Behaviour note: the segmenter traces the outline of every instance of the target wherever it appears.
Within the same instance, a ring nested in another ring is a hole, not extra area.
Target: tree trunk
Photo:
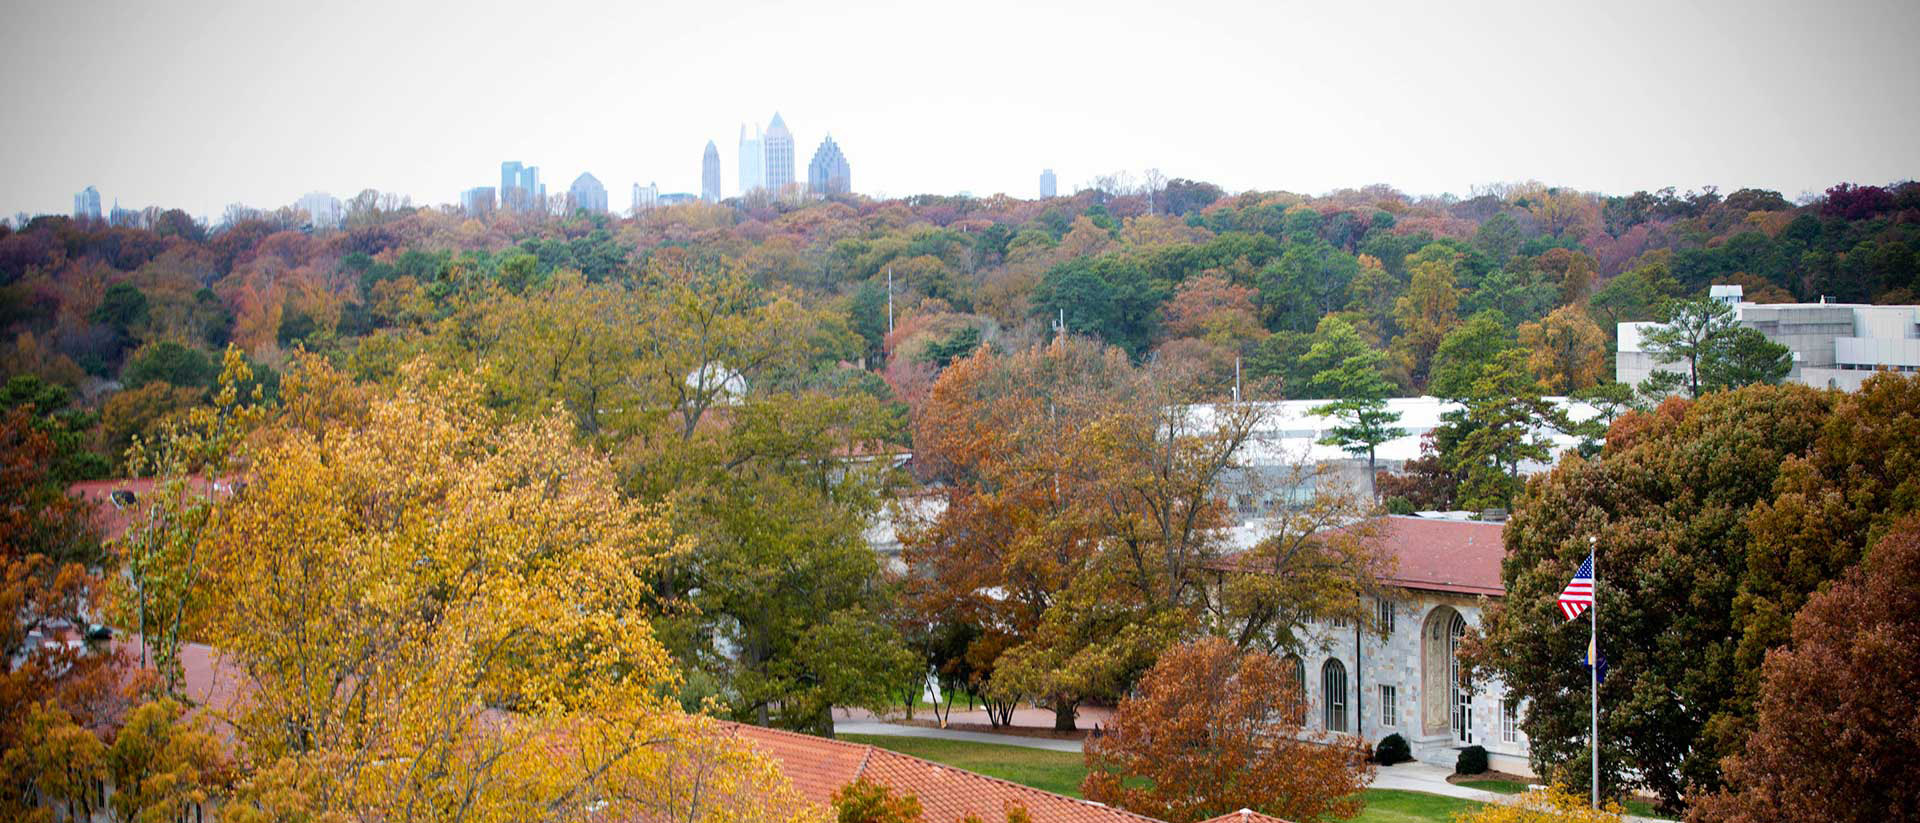
[[[1054,730],[1059,731],[1077,731],[1075,721],[1077,713],[1074,703],[1065,701],[1056,701],[1054,708],[1055,713]]]

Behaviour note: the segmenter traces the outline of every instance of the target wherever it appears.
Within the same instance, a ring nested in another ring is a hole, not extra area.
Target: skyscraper
[[[635,214],[658,207],[660,194],[656,183],[651,182],[646,186],[642,186],[637,183],[633,185],[632,193],[633,209]]]
[[[519,189],[521,176],[524,167],[520,161],[507,161],[501,163],[501,173],[498,194],[498,205],[502,211],[512,211],[520,207],[520,199],[517,193]]]
[[[537,212],[545,212],[547,208],[547,199],[545,187],[539,178],[539,169],[535,166],[529,166],[521,170],[519,176],[519,187],[521,191],[521,203],[519,207],[522,211]]]
[[[813,194],[825,196],[850,194],[850,166],[840,148],[829,134],[819,146],[808,165],[808,191]]]
[[[501,164],[501,182],[498,205],[501,211],[534,212],[543,212],[547,209],[545,186],[539,181],[539,168],[534,166],[524,166],[520,161],[508,161]]]
[[[464,191],[461,195],[461,209],[470,216],[479,217],[492,213],[495,208],[495,199],[496,193],[494,187],[477,187]]]
[[[74,196],[73,217],[76,219],[101,220],[101,202],[99,193],[94,186],[90,185]]]
[[[591,173],[581,173],[571,185],[568,192],[568,205],[570,210],[583,210],[594,213],[605,213],[608,209],[608,197],[604,187]]]
[[[315,230],[331,230],[339,227],[344,220],[344,208],[340,200],[327,193],[315,191],[302,196],[296,203],[296,208],[306,213],[309,225]]]
[[[765,159],[761,134],[756,125],[753,138],[747,137],[747,127],[743,124],[740,133],[738,174],[740,194],[744,196],[765,187]]]
[[[1044,169],[1040,176],[1039,185],[1040,198],[1052,198],[1056,196],[1057,187],[1055,173],[1050,169]]]
[[[780,193],[795,182],[795,159],[794,140],[780,114],[776,112],[763,138],[765,169],[764,186],[773,192]]]
[[[702,199],[710,203],[719,201],[721,194],[721,180],[720,160],[716,144],[710,140],[706,145],[703,156],[702,167]]]

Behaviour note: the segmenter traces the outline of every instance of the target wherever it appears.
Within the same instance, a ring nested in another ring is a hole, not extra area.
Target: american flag
[[[1570,621],[1582,615],[1593,603],[1594,584],[1593,579],[1593,556],[1590,554],[1577,571],[1572,579],[1559,596],[1558,605],[1566,619]]]

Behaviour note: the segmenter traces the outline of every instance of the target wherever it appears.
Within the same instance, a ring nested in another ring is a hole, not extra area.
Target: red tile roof
[[[992,823],[1003,821],[1006,806],[1017,803],[1027,809],[1035,823],[1156,823],[1160,821],[1095,803],[1059,795],[871,746],[736,723],[721,723],[722,727],[777,761],[784,774],[807,801],[829,808],[834,792],[862,777],[898,792],[911,792],[921,801],[927,823],[956,823],[971,812]],[[245,673],[211,647],[192,643],[181,645],[185,695],[198,706],[217,712],[230,712],[240,707],[248,688]],[[138,637],[126,635],[116,639],[116,648],[137,662],[140,652]]]
[[[1380,579],[1383,583],[1409,589],[1473,595],[1504,596],[1504,586],[1501,575],[1501,563],[1504,558],[1503,523],[1493,522],[1448,520],[1410,516],[1381,517],[1381,540],[1385,551],[1394,561],[1394,571]],[[1243,570],[1248,555],[1241,553],[1216,560],[1210,567],[1223,571]]]
[[[152,478],[116,478],[79,482],[68,487],[68,493],[95,505],[94,523],[100,528],[102,540],[111,541],[123,536],[140,510],[140,501],[152,492],[159,482]],[[187,483],[201,493],[227,493],[230,487],[224,482],[210,483],[203,477],[189,477]],[[131,492],[134,499],[124,503],[115,501],[112,496],[117,492]]]
[[[1089,801],[1067,797],[871,746],[740,724],[728,724],[737,734],[777,761],[796,788],[809,800],[827,806],[836,790],[863,777],[900,793],[910,792],[920,800],[928,823],[956,823],[969,813],[988,821],[1003,821],[1006,807],[1014,803],[1024,807],[1036,823],[1158,823],[1149,818]]]
[[[1407,516],[1386,517],[1383,537],[1386,549],[1396,562],[1395,571],[1382,582],[1411,589],[1496,596],[1505,595],[1500,566],[1504,558],[1503,523],[1493,522],[1445,520]]]

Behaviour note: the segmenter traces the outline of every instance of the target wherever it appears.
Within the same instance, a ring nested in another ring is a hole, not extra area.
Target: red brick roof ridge
[[[858,747],[865,750],[860,767],[850,782],[864,776],[870,766],[878,766],[872,761],[876,753],[883,758],[895,758],[929,768],[947,770],[965,775],[970,779],[990,782],[1022,795],[1029,795],[1055,802],[1063,801],[1083,807],[1090,811],[1115,815],[1123,818],[1151,823],[1164,823],[1159,820],[1102,803],[1055,793],[987,775],[866,744],[859,744],[797,732],[728,721],[721,721],[743,732],[751,734],[768,734],[814,745],[824,744],[836,747]],[[1029,806],[1037,821],[1047,820]]]

